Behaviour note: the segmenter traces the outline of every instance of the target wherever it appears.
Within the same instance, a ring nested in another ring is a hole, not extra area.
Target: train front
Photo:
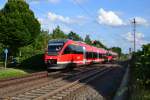
[[[48,69],[63,69],[66,67],[61,64],[58,64],[60,56],[60,53],[63,48],[64,44],[65,44],[66,40],[52,40],[48,42],[48,47],[44,57],[45,63]]]

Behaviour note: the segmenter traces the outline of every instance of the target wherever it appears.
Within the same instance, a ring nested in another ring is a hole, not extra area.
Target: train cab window
[[[63,46],[63,44],[61,43],[52,43],[48,45],[48,52],[59,52]]]

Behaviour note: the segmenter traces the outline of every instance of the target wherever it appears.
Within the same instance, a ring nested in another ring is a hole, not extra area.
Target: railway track
[[[46,100],[44,99],[53,100],[60,100],[64,99],[67,95],[69,95],[74,92],[77,92],[78,89],[85,86],[87,83],[95,79],[95,78],[105,74],[106,72],[110,71],[110,69],[104,68],[105,69],[97,70],[97,69],[92,71],[88,73],[87,73],[78,79],[77,79],[72,82],[66,83],[66,85],[64,85],[64,86],[57,89],[53,91],[41,96],[37,98],[32,99],[34,100]]]
[[[64,97],[69,93],[74,91],[79,88],[80,88],[90,81],[102,75],[111,70],[111,68],[87,68],[86,70],[79,72],[73,74],[68,76],[67,74],[66,76],[51,80],[36,88],[32,89],[29,90],[21,93],[18,93],[17,95],[5,97],[2,99],[9,100],[43,100],[47,99],[52,100],[62,99]]]
[[[33,73],[33,74],[18,78],[14,78],[2,80],[0,80],[0,100],[6,97],[9,97],[15,95],[19,93],[24,93],[25,91],[29,91],[33,89],[41,87],[45,85],[49,84],[50,81],[62,79],[66,79],[70,77],[72,77],[80,73],[85,72],[86,72],[86,70],[92,69],[90,68],[81,67],[79,68],[75,68],[75,70],[67,72],[65,71],[60,71],[48,73],[44,71],[44,72]]]
[[[44,78],[48,76],[48,73],[45,71],[41,72],[39,72],[28,75],[21,77],[16,78],[2,79],[0,81],[0,88],[9,86],[14,84],[18,84],[29,81],[34,80],[41,78]]]

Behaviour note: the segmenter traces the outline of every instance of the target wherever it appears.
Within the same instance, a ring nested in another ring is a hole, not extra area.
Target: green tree
[[[62,39],[67,38],[67,35],[61,30],[59,26],[57,26],[56,29],[54,29],[51,35],[51,38],[54,39]]]
[[[3,46],[4,48],[3,44],[0,43],[0,59],[1,61],[3,50],[4,52],[4,50]]]
[[[0,10],[0,38],[1,36],[0,42],[7,46],[14,52],[18,50],[18,48],[31,44],[33,42],[40,32],[40,24],[36,18],[35,17],[33,12],[29,9],[29,5],[24,1],[26,0],[8,0],[8,1],[5,5],[3,9]]]
[[[83,40],[79,35],[72,31],[68,34],[68,38],[76,41],[83,41]]]
[[[44,31],[42,30],[39,35],[36,39],[35,42],[32,43],[32,45],[35,51],[36,50],[41,50],[41,51],[45,49],[47,46],[48,42],[50,39],[50,34],[49,36],[48,31]]]
[[[114,52],[118,53],[119,57],[120,57],[122,53],[122,49],[119,47],[113,47],[109,49],[112,50]]]
[[[97,47],[107,49],[107,47],[98,40],[94,40],[93,42],[92,40],[92,45]]]
[[[84,42],[90,45],[92,44],[92,42],[89,35],[86,35]]]

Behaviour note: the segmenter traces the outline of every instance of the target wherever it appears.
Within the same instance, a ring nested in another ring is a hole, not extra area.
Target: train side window
[[[105,58],[107,55],[106,54],[102,54],[102,58]]]
[[[76,49],[75,50],[77,54],[83,54],[83,48],[80,46],[76,46]]]
[[[71,54],[76,52],[75,49],[76,47],[73,45],[69,45],[69,47],[71,50],[70,54],[71,52]]]
[[[97,53],[93,52],[93,58],[96,58],[96,54]]]
[[[93,53],[91,52],[86,52],[86,56],[88,59],[93,58]]]
[[[99,58],[102,58],[103,57],[101,53],[99,53]]]
[[[86,52],[86,58],[89,59],[90,57],[89,56],[89,52]]]

